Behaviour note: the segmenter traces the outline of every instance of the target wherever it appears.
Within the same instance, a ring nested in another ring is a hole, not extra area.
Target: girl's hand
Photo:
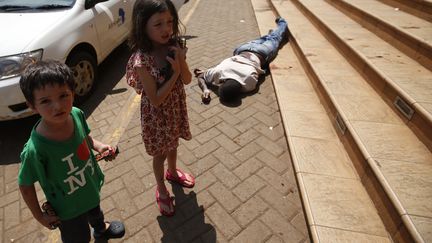
[[[178,47],[179,58],[180,60],[184,60],[186,59],[186,55],[188,50],[188,47],[182,48]]]
[[[184,56],[183,57],[179,47],[171,46],[169,48],[169,51],[174,53],[174,57],[167,56],[166,59],[171,65],[171,67],[173,71],[173,73],[179,75],[181,71],[181,66],[180,62]]]
[[[170,46],[169,49],[171,50],[175,50],[175,57],[176,59],[179,63],[179,76],[183,83],[184,84],[186,85],[190,83],[191,81],[192,75],[189,69],[186,59],[186,54],[188,50],[188,48],[187,47],[181,48],[178,43],[176,46]]]

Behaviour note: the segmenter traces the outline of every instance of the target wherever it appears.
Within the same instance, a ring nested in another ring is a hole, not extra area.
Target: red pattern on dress
[[[158,84],[162,84],[166,79],[161,75],[160,69],[156,67],[154,57],[140,51],[136,51],[130,58],[127,64],[126,71],[126,79],[128,84],[133,87],[138,94],[141,94],[141,119],[142,137],[147,153],[152,156],[164,154],[177,148],[179,143],[179,137],[189,141],[192,138],[189,126],[186,102],[186,95],[183,83],[179,78],[175,83],[171,91],[167,97],[159,107],[153,106],[144,92],[142,85],[139,80],[136,68],[144,66],[151,76],[155,79]]]

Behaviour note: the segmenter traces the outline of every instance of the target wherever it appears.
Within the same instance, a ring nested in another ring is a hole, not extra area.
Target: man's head
[[[22,75],[20,79],[20,87],[28,103],[33,106],[35,102],[34,91],[37,90],[43,89],[47,86],[53,86],[57,85],[62,86],[66,86],[73,94],[74,88],[74,78],[72,72],[68,66],[60,62],[52,60],[47,61],[39,61],[31,64],[27,66]]]
[[[226,79],[223,83],[219,88],[219,96],[222,101],[230,101],[234,100],[238,98],[241,92],[242,86],[239,82],[233,79]]]

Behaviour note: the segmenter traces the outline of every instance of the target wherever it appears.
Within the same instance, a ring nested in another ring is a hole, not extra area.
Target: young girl
[[[130,46],[133,52],[128,62],[126,70],[127,83],[135,88],[136,92],[141,95],[141,115],[142,137],[147,153],[153,157],[153,168],[157,184],[156,193],[156,200],[161,214],[168,216],[174,215],[173,201],[164,183],[164,162],[167,158],[168,168],[165,174],[166,179],[189,188],[194,187],[195,179],[191,175],[176,168],[177,150],[180,138],[191,140],[186,104],[185,84],[190,84],[192,76],[185,58],[187,48],[181,49],[177,42],[171,41],[177,39],[179,34],[179,19],[175,8],[170,0],[137,0],[134,6],[132,20],[132,28],[130,36]]]

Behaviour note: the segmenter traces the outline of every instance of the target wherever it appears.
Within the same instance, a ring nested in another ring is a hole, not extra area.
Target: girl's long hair
[[[170,0],[137,0],[134,5],[133,9],[132,18],[132,26],[131,31],[129,36],[129,40],[128,44],[132,51],[143,50],[141,51],[147,52],[151,51],[153,47],[152,43],[147,34],[146,30],[147,22],[155,13],[159,13],[169,11],[173,18],[173,38],[177,39],[180,33],[180,25],[183,27],[179,19],[178,14],[173,4]]]

